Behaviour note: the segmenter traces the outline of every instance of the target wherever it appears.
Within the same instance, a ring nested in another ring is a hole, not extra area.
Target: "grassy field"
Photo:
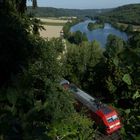
[[[57,26],[64,26],[65,23],[61,23],[53,22],[42,22],[43,26],[44,25]]]
[[[55,38],[60,37],[60,33],[64,25],[68,20],[62,20],[58,18],[39,18],[43,24],[43,25],[45,29],[45,30],[40,31],[40,33],[41,37],[50,39],[54,37]]]
[[[68,22],[68,20],[64,20],[57,18],[39,18],[42,22],[53,23],[64,23]]]
[[[54,37],[55,38],[60,37],[60,31],[62,30],[63,26],[54,26],[48,25],[44,25],[45,30],[40,31],[40,33],[41,37],[50,39]]]

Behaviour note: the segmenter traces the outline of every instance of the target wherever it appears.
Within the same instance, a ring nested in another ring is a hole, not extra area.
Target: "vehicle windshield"
[[[70,87],[71,90],[75,92],[79,91],[78,90],[77,87],[73,84],[71,84]]]
[[[112,117],[107,118],[107,120],[109,123],[114,121],[118,120],[118,119],[117,115],[113,115]]]

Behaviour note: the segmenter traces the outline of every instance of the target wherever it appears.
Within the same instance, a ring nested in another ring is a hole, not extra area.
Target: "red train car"
[[[110,134],[116,131],[121,128],[121,125],[120,120],[118,116],[118,114],[112,107],[108,106],[107,105],[102,103],[96,99],[89,95],[85,92],[80,89],[73,84],[72,84],[68,81],[64,79],[64,80],[61,81],[60,84],[61,85],[65,88],[64,89],[68,90],[73,93],[74,96],[76,100],[82,104],[87,108],[88,108],[89,114],[90,116],[95,122],[106,134]]]

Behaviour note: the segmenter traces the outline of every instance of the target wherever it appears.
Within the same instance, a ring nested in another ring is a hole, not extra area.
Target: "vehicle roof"
[[[68,84],[69,86],[69,90],[73,92],[76,99],[78,100],[86,106],[91,110],[94,112],[99,111],[102,115],[106,115],[111,113],[113,110],[111,108],[97,100],[98,99],[94,98],[82,90],[77,87],[77,86],[73,84],[69,84],[71,83],[67,80],[65,79],[63,79],[60,81],[60,85]]]
[[[78,88],[73,84],[70,84],[70,92],[71,90],[74,94],[75,98],[85,105],[86,106],[91,110],[95,112],[98,111],[102,112],[104,116],[105,115],[111,113],[113,110],[106,105],[102,103],[95,98],[93,98],[93,97],[89,95],[85,92]]]
[[[111,113],[112,111],[112,109],[105,105],[99,109],[105,114],[105,115]]]
[[[63,78],[60,82],[60,85],[66,84],[70,84],[70,82],[68,80],[64,79]]]

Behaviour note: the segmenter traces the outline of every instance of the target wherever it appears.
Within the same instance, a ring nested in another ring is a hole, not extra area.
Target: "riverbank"
[[[70,30],[72,32],[80,31],[86,35],[88,39],[89,43],[90,42],[94,40],[97,40],[100,44],[101,47],[105,47],[105,46],[107,42],[108,35],[111,34],[115,35],[121,38],[125,41],[127,41],[128,37],[128,35],[126,33],[119,30],[111,26],[111,24],[107,23],[104,24],[104,28],[100,28],[90,31],[87,27],[90,22],[94,22],[91,20],[87,20],[83,22],[81,22],[71,27]]]
[[[110,23],[114,28],[119,29],[119,30],[127,33],[127,34],[131,34],[136,32],[140,32],[140,25],[130,24],[119,22],[110,22]]]

